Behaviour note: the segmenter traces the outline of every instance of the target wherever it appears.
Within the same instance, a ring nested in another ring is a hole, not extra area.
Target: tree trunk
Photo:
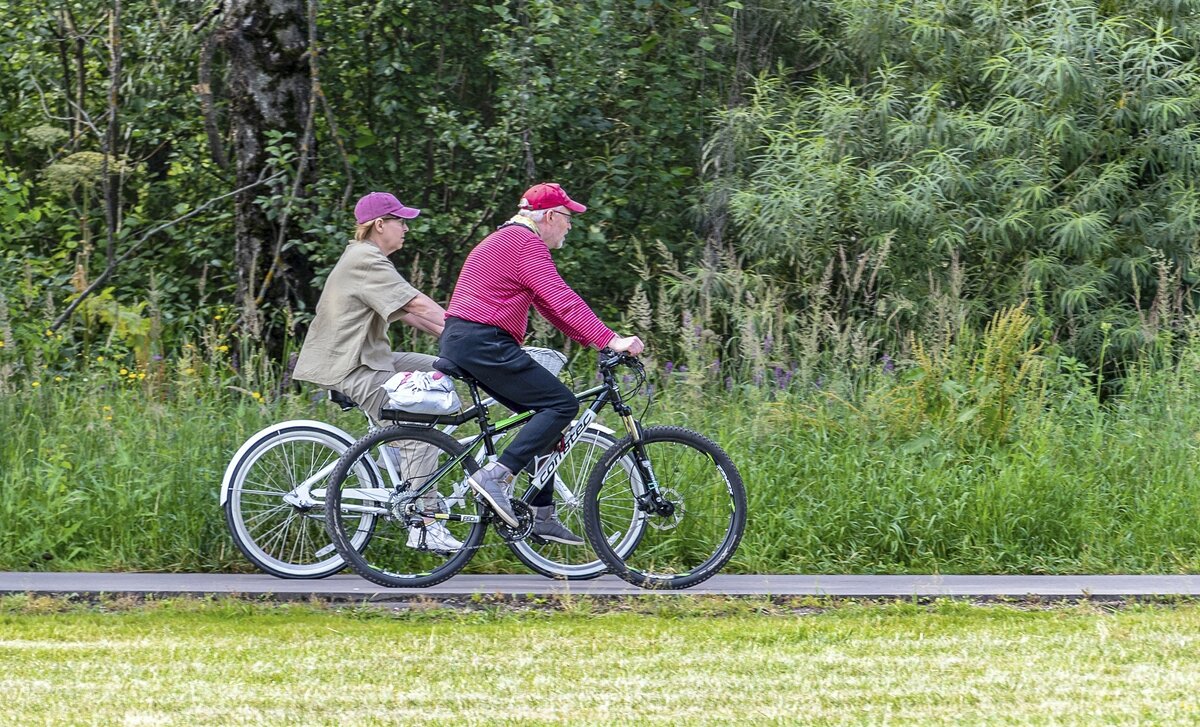
[[[306,0],[228,0],[220,39],[228,58],[228,89],[236,165],[236,186],[240,188],[254,183],[267,166],[267,131],[290,132],[298,146],[303,138],[310,105],[310,75],[307,55]],[[259,283],[268,267],[277,230],[253,200],[269,191],[260,186],[235,195],[235,258],[238,303],[240,307],[243,332],[258,336],[263,322],[255,300]],[[286,278],[288,271],[276,278]]]

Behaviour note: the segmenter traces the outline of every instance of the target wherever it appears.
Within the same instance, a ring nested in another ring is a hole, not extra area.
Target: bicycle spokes
[[[646,430],[640,444],[625,439],[620,449],[607,455],[590,480],[587,500],[588,516],[601,530],[589,527],[589,538],[601,556],[613,561],[614,571],[639,585],[670,588],[687,587],[713,575],[727,562],[740,539],[745,521],[745,497],[739,474],[718,446],[696,433],[676,427],[654,427]],[[632,518],[644,526],[638,546],[622,559],[597,539]],[[617,465],[622,457],[633,455],[639,465],[631,470]]]

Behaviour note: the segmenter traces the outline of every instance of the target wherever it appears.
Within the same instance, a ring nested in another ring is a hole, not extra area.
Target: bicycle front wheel
[[[587,429],[559,465],[551,484],[554,488],[558,517],[567,528],[576,533],[584,533],[583,503],[588,477],[604,453],[616,442],[615,438],[597,429]],[[588,545],[567,545],[546,541],[539,542],[532,537],[509,544],[518,559],[533,571],[550,578],[568,580],[592,579],[608,571],[608,567]],[[631,515],[625,522],[612,521],[605,537],[619,556],[624,557],[637,546],[645,520]],[[618,459],[618,466],[630,472],[634,466],[633,458]],[[535,459],[534,470],[544,465],[550,456]],[[523,485],[531,479],[528,472],[522,472],[519,481]],[[529,491],[523,499],[528,501],[533,493]]]
[[[353,440],[341,430],[316,422],[299,420],[271,426],[253,435],[235,456],[226,475],[223,510],[228,528],[235,545],[259,570],[281,578],[322,578],[341,570],[345,564],[325,532],[323,494],[327,477],[334,469],[339,457],[352,446]],[[360,551],[369,540],[374,518],[368,515],[353,522],[351,545]],[[360,475],[372,479],[377,473],[368,465]]]
[[[671,425],[645,428],[639,443],[626,436],[605,454],[590,477],[584,503],[584,514],[588,538],[593,548],[614,574],[633,584],[646,588],[679,589],[694,586],[717,574],[736,552],[746,525],[746,496],[741,476],[726,453],[718,445],[696,432]],[[632,519],[640,520],[643,528],[639,544],[631,553],[617,553],[605,534]],[[631,469],[621,463],[630,459],[638,464]]]
[[[467,488],[466,478],[479,467],[458,442],[440,431],[396,425],[369,434],[348,450],[330,476],[326,497],[326,528],[339,554],[357,573],[368,580],[387,587],[428,587],[446,580],[465,567],[483,540],[487,525],[484,509]],[[370,547],[360,552],[352,546],[356,521],[365,515],[375,517]],[[382,485],[362,479],[360,462],[368,458],[381,460]],[[423,486],[436,476],[434,486],[420,495]]]

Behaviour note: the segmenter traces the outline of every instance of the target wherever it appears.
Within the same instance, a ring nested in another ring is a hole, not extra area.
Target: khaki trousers
[[[380,387],[398,371],[434,371],[432,364],[436,357],[425,354],[402,352],[392,352],[393,371],[383,371],[361,366],[350,373],[337,385],[329,388],[339,391],[354,400],[376,426],[384,426],[390,423],[379,419],[380,411],[387,402],[387,393]],[[421,485],[437,468],[437,449],[425,444],[407,442],[390,445],[394,455],[399,453],[399,468],[403,477],[410,480],[415,487]],[[437,493],[430,493],[421,504],[424,508],[435,509],[437,505]]]

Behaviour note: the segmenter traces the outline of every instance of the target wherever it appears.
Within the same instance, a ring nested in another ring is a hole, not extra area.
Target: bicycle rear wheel
[[[679,589],[694,586],[718,573],[735,553],[746,525],[746,496],[741,476],[726,453],[714,442],[691,430],[670,426],[644,428],[640,444],[626,436],[603,457],[591,475],[583,507],[588,538],[599,557],[608,565],[612,572],[630,583],[646,588]],[[644,528],[638,547],[628,554],[618,553],[605,537],[606,531],[633,518],[640,519]],[[623,459],[641,460],[643,454],[649,469],[640,464],[630,470],[621,465]],[[662,498],[656,503],[654,492]]]
[[[441,431],[397,425],[367,435],[346,452],[329,478],[326,496],[326,527],[340,556],[361,576],[377,584],[389,587],[427,587],[451,578],[467,564],[483,540],[488,522],[484,510],[464,482],[479,466],[459,443]],[[375,518],[370,547],[360,552],[353,547],[354,520],[367,513]],[[386,452],[381,484],[363,480],[357,463],[376,454]],[[438,476],[436,488],[417,498],[416,491],[433,476]],[[462,544],[448,549],[436,531],[448,534]],[[433,525],[424,522],[435,515]]]
[[[333,470],[339,457],[354,444],[350,436],[338,429],[318,422],[299,420],[271,426],[255,434],[239,449],[225,476],[223,509],[227,525],[235,545],[259,570],[281,578],[322,578],[341,570],[345,563],[331,543],[324,527],[323,491],[327,477]],[[360,551],[369,541],[373,518],[368,515],[349,523],[353,531],[352,546]],[[360,478],[374,478],[379,475],[367,462]]]
[[[558,517],[567,528],[576,533],[584,533],[583,505],[588,476],[605,452],[616,442],[615,438],[597,429],[587,429],[559,466],[553,481]],[[572,546],[547,541],[537,542],[531,537],[509,544],[518,559],[530,569],[549,578],[568,580],[585,580],[594,578],[608,571],[608,567],[588,544]],[[645,520],[631,515],[630,520],[622,522],[612,521],[605,537],[617,553],[623,557],[638,545]],[[518,492],[532,479],[527,472],[522,472],[519,479]],[[620,467],[630,470],[635,466],[631,457],[618,460]],[[535,463],[536,467],[549,457],[539,457]]]

